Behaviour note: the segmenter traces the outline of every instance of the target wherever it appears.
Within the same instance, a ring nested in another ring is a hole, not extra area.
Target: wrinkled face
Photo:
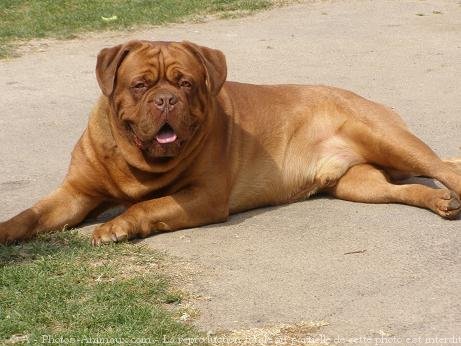
[[[131,47],[119,46],[117,51],[111,53],[116,57],[110,56],[114,75],[112,81],[112,90],[105,92],[103,85],[108,73],[101,70],[98,56],[98,80],[104,93],[110,97],[118,130],[125,139],[138,149],[148,158],[164,158],[177,156],[181,151],[192,139],[206,119],[209,100],[214,91],[212,88],[214,68],[202,53],[202,49],[208,49],[191,44],[136,41]],[[204,54],[218,51],[210,50]]]

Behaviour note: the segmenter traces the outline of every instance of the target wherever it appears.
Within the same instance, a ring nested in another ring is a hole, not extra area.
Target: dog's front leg
[[[132,206],[122,214],[110,221],[99,226],[94,230],[92,241],[93,245],[100,245],[104,243],[116,242],[131,239],[148,237],[156,232],[166,231],[170,231],[225,221],[229,214],[227,200],[217,196],[216,192],[207,192],[202,189],[187,189],[172,195],[137,203]]]
[[[4,222],[0,222],[0,244],[7,244],[29,239],[42,232],[55,231],[60,230],[65,226],[73,226],[81,222],[87,215],[92,210],[101,203],[102,199],[100,198],[88,195],[73,186],[69,181],[65,181],[62,185],[52,193],[38,202],[32,207],[22,212],[9,220]]]

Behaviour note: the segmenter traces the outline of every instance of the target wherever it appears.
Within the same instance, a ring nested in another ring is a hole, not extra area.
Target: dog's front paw
[[[93,232],[92,245],[94,246],[98,246],[102,244],[109,244],[109,243],[125,241],[131,239],[135,237],[134,232],[133,226],[122,218],[118,216],[118,218],[103,224],[97,227]]]

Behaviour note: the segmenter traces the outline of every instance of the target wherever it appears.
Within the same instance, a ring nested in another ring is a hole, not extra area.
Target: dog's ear
[[[206,75],[206,80],[207,86],[209,90],[213,95],[217,95],[225,81],[227,76],[227,67],[226,60],[224,55],[221,51],[197,45],[188,41],[184,41],[183,44],[196,56],[197,56],[202,63],[205,69]]]
[[[101,50],[97,57],[96,72],[97,81],[103,94],[108,97],[111,96],[115,86],[117,70],[129,52],[139,45],[142,44],[141,41],[134,40],[109,48],[105,48]]]

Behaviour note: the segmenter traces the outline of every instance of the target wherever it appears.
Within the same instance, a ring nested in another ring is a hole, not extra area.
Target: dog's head
[[[226,78],[227,69],[224,55],[220,51],[199,46],[189,42],[165,42],[131,41],[124,44],[102,50],[98,56],[96,70],[97,79],[103,94],[108,98],[111,109],[111,124],[118,145],[130,146],[129,155],[134,155],[135,150],[148,161],[156,162],[167,161],[179,156],[192,143],[202,127],[209,122],[210,109]]]

